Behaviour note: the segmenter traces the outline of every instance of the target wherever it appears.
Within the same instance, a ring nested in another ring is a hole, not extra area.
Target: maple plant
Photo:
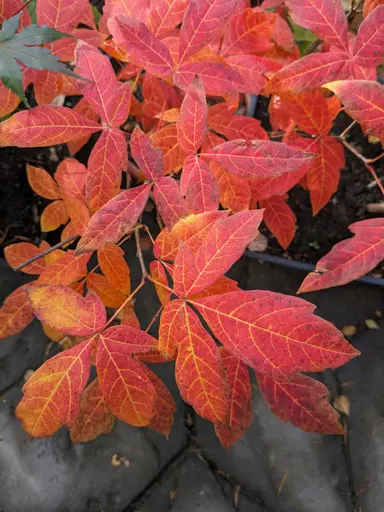
[[[38,147],[66,144],[71,157],[60,162],[53,177],[44,168],[28,165],[26,171],[33,191],[50,201],[40,217],[43,233],[62,228],[60,244],[19,242],[4,248],[8,264],[38,278],[12,292],[0,309],[0,336],[4,338],[25,328],[37,316],[52,342],[64,341],[67,348],[45,362],[26,382],[16,413],[28,433],[35,437],[49,436],[66,425],[74,442],[86,442],[112,429],[115,417],[134,426],[146,426],[169,436],[176,405],[166,386],[146,364],[175,361],[176,381],[182,397],[199,415],[211,421],[222,444],[227,448],[241,437],[252,421],[250,372],[254,370],[262,396],[276,415],[307,431],[337,434],[344,432],[323,384],[303,374],[340,366],[359,354],[333,325],[314,314],[314,306],[303,299],[263,290],[243,291],[226,273],[256,236],[263,220],[282,246],[287,249],[296,231],[296,219],[286,201],[288,191],[297,184],[309,190],[314,216],[326,204],[337,189],[346,149],[354,153],[377,180],[375,165],[379,158],[368,160],[347,140],[350,127],[357,122],[368,136],[384,141],[384,88],[376,80],[376,69],[384,60],[384,4],[379,0],[364,2],[364,19],[355,35],[347,27],[358,6],[353,2],[347,14],[338,0],[266,0],[261,7],[252,8],[247,0],[106,0],[103,15],[97,24],[88,0],[36,0],[37,26],[47,25],[69,36],[45,45],[61,62],[74,63],[74,75],[23,67],[24,89],[33,84],[36,106],[13,113],[21,99],[3,83],[0,88],[0,116],[8,116],[0,125],[0,146]],[[378,218],[352,224],[353,237],[336,245],[303,282],[300,293],[347,283],[374,268],[384,257],[384,219]],[[141,326],[135,313],[135,295],[145,286],[155,286],[160,308],[148,326]],[[269,118],[274,132],[268,134],[258,120],[243,115],[245,99],[258,94],[270,97]],[[139,286],[132,291],[129,270],[122,245],[130,237],[134,237],[142,275]],[[21,29],[32,22],[22,0],[4,0],[0,6],[0,22],[21,11]],[[149,201],[155,204],[160,231],[156,238],[142,222],[142,214]],[[339,137],[332,134],[332,126],[342,107],[354,121]],[[294,35],[299,26],[316,41],[305,56]],[[146,269],[142,251],[142,232],[152,240],[154,259]],[[73,157],[98,132],[86,166]],[[81,96],[73,108],[62,106],[57,98]],[[97,378],[89,383],[91,366],[96,366]],[[91,254],[97,254],[97,265],[90,269]],[[148,334],[159,317],[158,333]],[[123,172],[128,188],[121,190]]]

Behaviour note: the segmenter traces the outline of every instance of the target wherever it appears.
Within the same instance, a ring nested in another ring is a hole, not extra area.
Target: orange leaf
[[[145,24],[136,19],[119,16],[108,20],[108,27],[112,34],[114,39],[122,49],[128,53],[134,63],[139,65],[149,73],[156,76],[167,76],[172,72],[173,64],[171,55],[167,47],[156,37],[149,31]]]
[[[127,170],[128,164],[127,143],[124,134],[119,130],[105,130],[94,146],[91,152],[88,163],[88,170],[86,178],[86,195],[91,211],[97,211],[120,192],[122,172]]]
[[[168,174],[173,171],[178,172],[182,165],[186,155],[185,155],[180,146],[177,135],[177,129],[175,124],[165,126],[165,127],[151,134],[150,137],[154,145],[162,151],[164,159],[164,173]]]
[[[209,167],[215,177],[219,187],[220,197],[220,202],[224,209],[228,209],[235,213],[249,209],[251,195],[251,191],[249,183],[247,179],[229,172],[224,169],[221,165],[214,161],[211,161]]]
[[[52,341],[56,342],[57,343],[61,341],[64,337],[64,335],[53,328],[47,324],[42,323],[42,327],[45,335]]]
[[[12,244],[4,248],[4,255],[7,262],[11,267],[15,267],[36,256],[45,249],[41,247],[39,248],[31,243],[25,242],[19,242],[21,243]],[[21,271],[27,274],[35,275],[39,275],[45,268],[45,263],[42,257],[23,268]]]
[[[61,200],[57,200],[47,206],[42,213],[40,220],[41,228],[42,231],[45,232],[53,231],[57,229],[68,221],[69,217],[63,201]]]
[[[166,306],[170,301],[170,291],[160,285],[162,284],[169,287],[167,275],[162,264],[158,260],[153,260],[150,264],[150,270],[151,276],[154,280],[155,288],[159,299],[162,306]]]
[[[87,271],[87,264],[90,258],[90,255],[84,255],[77,257],[71,252],[65,254],[53,263],[46,267],[40,275],[37,282],[40,284],[63,285],[68,285],[80,279],[86,275]]]
[[[177,300],[172,302],[181,303],[179,311],[175,316],[174,327],[178,332],[177,341],[176,379],[177,385],[184,400],[192,405],[198,414],[204,418],[216,423],[228,423],[228,405],[227,388],[222,369],[218,348],[210,335],[204,330],[196,313],[182,301]]]
[[[124,303],[127,297],[124,293],[114,288],[108,280],[104,275],[94,273],[90,273],[87,277],[87,288],[91,290],[97,294],[100,298],[106,307],[109,307],[117,309]]]
[[[157,395],[154,406],[154,417],[148,425],[151,429],[161,433],[167,437],[169,436],[174,420],[174,413],[176,410],[176,405],[174,400],[168,389],[159,377],[146,366],[142,363],[141,368],[149,379],[154,387]]]
[[[296,216],[281,196],[273,196],[267,200],[261,201],[260,206],[261,208],[265,208],[264,215],[264,220],[268,228],[277,239],[280,245],[285,249],[289,246],[296,232]]]
[[[27,177],[29,184],[35,193],[42,197],[52,200],[59,199],[61,198],[60,192],[58,186],[54,180],[47,171],[41,168],[33,166],[27,164],[26,168],[27,170]]]
[[[161,355],[167,360],[173,360],[177,350],[177,345],[180,335],[179,328],[180,321],[179,316],[184,310],[184,303],[179,300],[173,300],[165,306],[161,314],[160,320],[158,349]]]
[[[78,41],[75,52],[76,64],[76,73],[84,79],[77,81],[80,89],[85,98],[92,107],[94,111],[98,113],[104,122],[113,127],[118,127],[127,119],[130,107],[130,87],[126,88],[129,92],[128,97],[124,97],[124,91],[117,79],[111,63],[108,57],[104,55],[95,47],[83,41]]]
[[[130,283],[130,270],[124,258],[124,251],[119,247],[113,244],[108,244],[98,250],[98,262],[103,273],[114,288],[123,292],[128,296],[130,293],[131,284]]]
[[[139,167],[145,175],[153,180],[160,179],[164,173],[164,158],[161,149],[153,146],[150,137],[144,133],[137,124],[131,136],[130,147],[132,155]]]
[[[239,290],[237,282],[225,276],[221,276],[217,281],[200,292],[191,296],[191,300],[193,300],[207,297],[219,295],[230,292]]]
[[[184,269],[186,279],[190,283],[186,291],[188,295],[195,294],[212,284],[231,267],[234,262],[242,255],[246,247],[259,233],[258,228],[262,220],[263,214],[263,210],[258,210],[247,212],[239,212],[226,219],[222,219],[213,225],[208,234],[207,240],[200,247],[197,251],[194,259],[195,263],[195,269],[192,265],[189,269]],[[183,281],[183,276],[179,274],[175,265],[173,277],[174,281]]]
[[[268,291],[239,291],[222,295],[191,301],[202,315],[215,336],[220,340],[229,351],[257,371],[266,373],[275,379],[300,372],[316,372],[340,366],[360,354],[343,337],[341,332],[328,322],[313,314],[315,306],[300,299]]]
[[[184,164],[180,184],[181,195],[186,196],[186,201],[188,212],[196,214],[219,209],[220,193],[218,184],[214,175],[206,164],[196,156],[191,155],[186,158]]]
[[[290,422],[305,431],[322,433],[327,434],[342,434],[345,432],[339,422],[339,415],[327,401],[328,389],[321,383],[314,379],[300,374],[292,376],[288,379],[282,379],[276,380],[266,375],[257,374],[258,384],[260,391],[273,413],[285,422]]]
[[[0,309],[0,339],[3,339],[20,332],[34,319],[34,314],[27,296],[25,292],[25,285],[18,288],[14,291],[5,299],[1,308]]]
[[[57,106],[50,106],[46,105],[18,112],[8,119],[0,123],[0,147],[8,146],[29,147],[47,147],[67,142],[96,132],[101,130],[101,125],[82,116],[70,108]]]
[[[179,64],[181,64],[202,48],[210,43],[216,37],[231,15],[236,5],[236,0],[206,0],[199,2],[192,0],[189,5],[184,17],[183,23],[180,32]]]
[[[65,158],[58,166],[55,175],[55,179],[59,185],[61,191],[67,195],[76,198],[77,200],[85,202],[85,183],[87,170],[84,164],[73,158]]]
[[[263,90],[263,94],[277,93],[287,91],[299,92],[321,86],[327,82],[334,80],[342,80],[348,78],[351,74],[352,68],[352,64],[347,54],[335,52],[330,53],[319,53],[307,55],[288,65],[276,73]]]
[[[340,285],[345,284],[364,275],[368,272],[376,267],[384,258],[384,221],[381,217],[376,219],[369,219],[351,224],[348,229],[356,236],[337,243],[331,250],[331,251],[317,262],[316,271],[309,274],[304,280],[298,292],[301,293],[318,290]]]
[[[4,86],[3,81],[0,84],[0,118],[7,116],[13,112],[17,108],[20,103],[20,98],[8,88]]]
[[[156,400],[156,390],[143,369],[141,364],[133,359],[127,351],[122,342],[117,345],[114,341],[111,342],[107,339],[101,338],[99,342],[96,361],[97,371],[101,390],[108,406],[116,417],[134,426],[144,426],[150,423],[154,415],[154,408]]]
[[[75,336],[88,336],[102,329],[106,321],[106,315],[105,308],[100,299],[91,291],[84,297],[71,289],[62,285],[36,284],[31,284],[26,288],[26,292],[30,300],[34,313],[42,322],[46,323],[61,332]]]
[[[314,156],[308,153],[292,148],[281,142],[272,142],[268,140],[258,140],[248,141],[244,139],[225,142],[203,154],[203,157],[217,162],[230,172],[249,178],[277,176],[294,171],[312,160]]]
[[[204,86],[196,76],[189,87],[181,105],[180,116],[176,124],[179,143],[186,155],[192,154],[198,151],[203,141],[207,125],[207,105]]]
[[[165,224],[168,229],[171,229],[179,220],[187,215],[187,209],[185,200],[181,196],[179,185],[172,177],[163,177],[155,183],[154,193],[154,197],[158,211]]]
[[[72,348],[58,354],[44,363],[26,382],[22,389],[24,395],[15,412],[16,416],[22,422],[24,430],[33,437],[45,437],[53,435],[63,424],[70,428],[74,423],[79,412],[81,394],[87,383],[89,377],[91,364],[90,359],[94,340],[91,338]]]
[[[78,244],[77,249],[77,253],[87,252],[99,249],[108,243],[115,243],[127,232],[135,225],[147,202],[150,190],[150,185],[146,184],[132,189],[125,190],[109,201],[99,210],[92,216],[87,229]]]
[[[369,13],[375,9],[378,5],[384,5],[384,0],[366,0],[364,1],[363,10],[363,16],[366,17],[367,17]]]
[[[54,99],[61,93],[63,81],[61,74],[49,71],[41,70],[37,75],[34,81],[34,93],[36,101],[38,105],[47,105],[53,102]]]
[[[376,82],[361,80],[347,80],[343,81],[338,81],[326,84],[325,86],[338,96],[345,106],[347,114],[359,123],[363,131],[368,135],[372,135],[377,137],[384,142],[384,86]]]
[[[348,22],[341,2],[330,0],[287,0],[286,4],[295,23],[310,30],[321,39],[326,41],[331,45],[348,53]]]
[[[63,198],[65,207],[68,214],[74,230],[78,234],[83,235],[89,223],[90,219],[90,214],[87,206],[80,200],[74,197],[63,194]]]
[[[80,410],[73,425],[70,430],[70,434],[71,440],[74,444],[79,443],[84,443],[93,440],[102,434],[107,434],[112,431],[114,424],[114,417],[107,405],[99,385],[97,377],[85,389],[82,395],[80,403]]]
[[[227,380],[229,391],[229,420],[228,425],[219,424],[215,425],[215,431],[220,440],[221,444],[227,449],[243,436],[245,430],[251,425],[252,419],[252,391],[248,368],[245,363],[234,356],[228,351],[224,347],[220,347],[220,353]]]
[[[244,82],[244,91],[257,94],[264,88],[267,82],[267,79],[264,74],[265,73],[277,72],[282,67],[277,61],[254,55],[231,55],[225,59],[225,62],[235,71],[240,75]]]
[[[132,303],[128,303],[122,310],[121,315],[121,323],[122,325],[126,325],[140,330],[140,323],[134,310],[134,306]]]

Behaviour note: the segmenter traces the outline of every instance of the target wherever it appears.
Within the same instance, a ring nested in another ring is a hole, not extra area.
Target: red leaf
[[[301,372],[316,372],[340,366],[359,354],[343,337],[341,332],[328,322],[313,314],[315,306],[305,301],[292,297],[268,291],[239,291],[213,297],[191,301],[203,316],[213,333],[224,345],[232,353],[256,370],[277,378]]]
[[[38,248],[31,243],[25,242],[18,243],[9,245],[4,248],[4,255],[7,262],[11,267],[16,267],[28,260],[38,255],[44,250],[43,247]],[[37,260],[24,267],[21,271],[27,274],[35,275],[39,275],[45,268],[45,263],[43,257]]]
[[[308,171],[309,165],[305,164],[304,166],[300,167],[296,170],[276,177],[273,176],[269,178],[254,178],[248,181],[251,188],[251,197],[252,199],[251,204],[258,201],[263,199],[267,199],[272,196],[285,193],[298,183]]]
[[[208,234],[207,241],[202,244],[195,255],[195,261],[196,269],[192,265],[187,269],[183,270],[189,274],[179,275],[175,266],[173,277],[175,281],[182,282],[183,278],[188,278],[188,286],[186,290],[186,294],[191,295],[197,293],[212,284],[222,275],[227,272],[234,262],[238,260],[243,253],[246,247],[259,233],[258,228],[262,220],[263,213],[262,209],[250,212],[241,212],[221,220],[214,224]]]
[[[215,425],[215,431],[219,438],[221,443],[225,448],[229,448],[234,443],[241,438],[247,428],[251,425],[252,419],[252,391],[248,368],[243,362],[233,355],[223,347],[220,347],[220,353],[227,380],[229,391],[229,419],[228,426],[220,424]]]
[[[148,72],[156,76],[165,76],[171,74],[173,67],[173,61],[170,53],[167,47],[156,37],[152,34],[144,24],[135,19],[120,16],[109,19],[108,26],[115,40],[122,49],[128,53],[134,63],[139,65]]]
[[[151,134],[150,137],[154,145],[162,150],[164,161],[164,173],[168,174],[173,171],[178,172],[182,165],[186,155],[185,155],[180,146],[177,135],[177,129],[175,124],[165,127]]]
[[[227,387],[224,378],[218,348],[210,335],[204,330],[196,313],[183,302],[174,320],[174,327],[178,333],[177,343],[176,378],[177,385],[184,400],[192,405],[198,414],[204,418],[216,423],[226,423],[228,419],[228,406]]]
[[[161,314],[159,330],[159,340],[158,349],[161,355],[167,360],[173,360],[177,350],[177,344],[180,337],[179,325],[180,323],[180,312],[184,312],[184,303],[179,300],[174,300],[166,305]]]
[[[218,133],[224,135],[228,140],[239,139],[247,139],[245,140],[260,139],[267,140],[268,138],[267,134],[261,126],[260,121],[256,119],[247,116],[233,115],[229,112],[225,112],[220,115],[217,115],[210,117],[208,112],[208,118],[209,126]]]
[[[343,103],[346,109],[347,114],[358,122],[365,133],[380,138],[384,143],[384,86],[376,82],[360,80],[347,80],[345,81],[338,81],[326,84],[326,87],[336,94]]]
[[[103,14],[106,18],[108,20],[114,16],[122,15],[135,18],[141,21],[146,22],[149,12],[149,5],[147,0],[105,0],[105,5],[103,9]]]
[[[38,25],[48,25],[55,28],[60,31],[65,32],[70,32],[77,26],[87,7],[88,0],[67,0],[64,9],[61,0],[38,0],[36,7],[36,13]]]
[[[206,288],[198,293],[191,296],[191,300],[214,296],[239,290],[237,282],[225,276],[221,276],[220,278],[211,285]]]
[[[313,215],[316,215],[328,202],[332,196],[337,190],[340,177],[340,170],[344,168],[345,164],[344,148],[340,142],[333,137],[329,136],[319,138],[318,142],[319,146],[319,155],[314,159],[309,168],[307,175],[307,185],[310,193]]]
[[[348,229],[356,236],[337,243],[331,250],[331,251],[317,262],[316,271],[311,273],[305,278],[298,292],[301,293],[323,289],[348,283],[364,275],[378,265],[384,258],[384,219],[379,218],[375,219],[369,219],[351,224]]]
[[[84,297],[71,289],[62,285],[36,284],[32,284],[25,288],[35,314],[40,320],[61,332],[75,336],[89,336],[102,329],[106,321],[106,314],[104,306],[100,300],[94,293],[90,292]]]
[[[260,207],[265,209],[264,216],[264,220],[268,228],[274,235],[283,249],[287,249],[292,241],[296,231],[296,216],[281,196],[274,196],[269,199],[260,202]]]
[[[63,425],[70,427],[74,424],[80,409],[80,398],[89,378],[91,362],[91,355],[93,344],[93,337],[70,349],[60,353],[45,362],[27,381],[22,389],[24,395],[15,412],[17,418],[21,420],[24,430],[32,436],[37,438],[50,436],[58,430]]]
[[[34,314],[26,293],[25,292],[25,286],[21,286],[14,291],[5,299],[1,308],[0,309],[0,339],[3,339],[20,332],[34,319]]]
[[[52,103],[55,98],[60,94],[62,88],[63,80],[61,74],[43,70],[40,70],[33,82],[34,86],[34,92],[36,101],[38,105],[43,105]]]
[[[8,146],[29,147],[46,147],[64,143],[80,137],[94,133],[102,129],[99,124],[80,115],[73,110],[67,107],[45,106],[40,106],[32,109],[18,112],[11,117],[0,124],[0,147]]]
[[[97,254],[100,267],[103,273],[114,288],[123,292],[128,296],[130,292],[130,270],[124,258],[124,251],[119,247],[113,244],[108,244],[99,249]]]
[[[124,122],[128,115],[130,104],[130,87],[129,90],[129,96],[123,100],[121,86],[118,82],[111,63],[108,57],[104,55],[96,48],[83,41],[79,41],[76,47],[75,55],[76,61],[76,73],[84,79],[78,81],[80,90],[95,112],[99,114],[103,121],[113,127],[118,127]]]
[[[27,164],[26,168],[27,172],[27,177],[29,184],[36,194],[37,194],[44,198],[53,200],[61,198],[58,186],[48,172],[41,168],[37,167]]]
[[[341,49],[348,53],[348,25],[347,20],[342,3],[337,0],[286,0],[286,4],[295,23],[310,30],[321,39],[326,40],[330,45]]]
[[[80,410],[73,425],[70,430],[70,435],[72,443],[84,443],[93,440],[102,434],[106,434],[110,433],[114,425],[114,417],[107,405],[99,385],[97,377],[87,386],[82,395],[80,403]]]
[[[67,62],[71,62],[75,60],[75,51],[78,39],[79,40],[83,41],[96,48],[100,47],[105,37],[101,33],[96,30],[91,30],[84,28],[77,28],[72,31],[73,37],[65,37],[59,40],[55,41],[51,44],[51,53],[59,57],[60,60]]]
[[[214,161],[211,161],[209,167],[213,173],[219,186],[220,196],[220,202],[223,208],[228,209],[235,213],[249,209],[251,194],[250,186],[248,180],[240,176],[231,173],[225,170],[221,165]]]
[[[156,392],[156,398],[154,408],[155,413],[153,418],[148,425],[148,427],[167,436],[170,434],[172,426],[174,422],[174,413],[176,410],[176,405],[174,399],[165,385],[160,378],[145,365],[141,365],[141,368],[152,383]]]
[[[273,413],[285,422],[290,422],[305,431],[332,434],[343,434],[344,431],[339,422],[339,415],[332,407],[327,400],[328,390],[323,384],[312,378],[299,374],[286,379],[275,380],[269,376],[257,374],[257,378],[260,391]]]
[[[79,242],[77,248],[77,254],[95,250],[109,243],[115,243],[127,232],[135,225],[147,202],[150,190],[150,185],[146,184],[132,189],[125,190],[109,201],[99,210],[93,215],[86,231]]]
[[[149,178],[156,180],[161,178],[164,173],[164,158],[161,149],[153,146],[152,142],[149,136],[143,132],[137,124],[131,136],[130,145],[131,153],[142,172]]]
[[[243,139],[226,142],[202,154],[203,157],[213,160],[219,163],[226,169],[231,172],[248,178],[277,176],[294,171],[301,167],[312,160],[314,156],[310,154],[290,147],[280,142],[263,141],[257,140],[248,141]]]
[[[143,353],[158,349],[158,341],[154,338],[144,331],[125,325],[117,325],[119,326],[108,327],[100,336],[101,341],[108,345],[108,349],[112,352],[122,354]]]
[[[115,129],[111,130],[104,130],[91,152],[88,163],[88,171],[86,177],[86,196],[90,209],[94,212],[98,210],[117,195],[120,191],[122,171],[127,170],[128,164],[127,143],[124,135],[120,130]]]
[[[232,13],[237,3],[235,0],[204,0],[199,2],[198,0],[191,0],[185,15],[180,34],[179,64],[181,64],[203,47],[208,45],[218,34]]]
[[[108,406],[116,417],[134,426],[144,426],[150,423],[154,415],[154,407],[156,399],[156,392],[153,385],[143,369],[141,364],[133,359],[129,353],[129,346],[125,347],[123,343],[116,345],[114,341],[110,342],[108,338],[101,338],[98,347],[96,360],[96,364],[100,387]]]
[[[165,224],[168,229],[171,229],[179,220],[187,215],[187,209],[185,201],[181,195],[178,183],[172,177],[164,177],[156,182],[154,190],[154,197],[158,211]]]
[[[330,53],[318,53],[305,56],[285,67],[276,73],[266,86],[263,91],[265,95],[287,91],[300,92],[307,89],[311,89],[322,85],[333,80],[340,80],[350,77],[352,70],[352,64],[347,55],[343,53],[334,52]]]
[[[218,62],[196,61],[186,63],[177,70],[174,75],[174,84],[186,92],[197,75],[201,81],[207,95],[218,96],[227,95],[239,92],[245,92],[246,88],[243,80],[240,75],[230,67]]]
[[[160,38],[176,27],[181,24],[188,4],[188,0],[151,0],[150,20],[151,30],[155,36],[160,37]]]
[[[266,58],[253,55],[232,55],[225,59],[226,63],[229,64],[232,69],[239,73],[244,82],[244,92],[248,92],[253,94],[257,94],[264,88],[267,83],[267,79],[264,75],[264,73],[277,72],[282,66],[278,63],[272,60]]]
[[[69,285],[73,282],[77,281],[86,275],[87,271],[87,265],[90,255],[84,255],[76,258],[72,252],[68,252],[53,263],[46,267],[40,275],[37,282],[40,284],[61,285]]]
[[[374,9],[360,25],[353,47],[354,51],[353,61],[366,68],[375,68],[384,62],[384,5],[379,5]]]
[[[196,156],[191,155],[187,157],[184,163],[180,184],[180,190],[182,195],[187,197],[186,198],[188,212],[196,214],[218,209],[220,200],[220,194],[218,185],[214,175],[204,162]]]
[[[204,86],[196,76],[188,88],[188,89],[181,106],[180,112],[180,116],[176,124],[179,143],[183,151],[188,155],[197,152],[203,141],[207,125],[207,105]]]
[[[262,53],[268,50],[274,46],[272,39],[271,28],[270,24],[265,22],[269,13],[265,13],[257,12],[252,9],[248,8],[231,18],[226,28],[220,54],[224,57],[231,55],[254,53]]]
[[[89,103],[84,99],[86,98],[81,98],[77,104],[73,108],[74,111],[87,118],[93,121],[98,121],[99,117],[93,110]],[[68,148],[71,154],[74,155],[84,147],[90,139],[91,135],[87,135],[74,140],[68,142]]]

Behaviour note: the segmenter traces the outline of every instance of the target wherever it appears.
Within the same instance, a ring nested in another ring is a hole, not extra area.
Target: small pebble
[[[357,327],[353,325],[345,325],[342,329],[343,334],[347,337],[351,337],[356,334],[357,330]]]
[[[376,321],[372,319],[366,319],[365,321],[365,325],[366,325],[368,329],[375,330],[379,330],[380,328]]]

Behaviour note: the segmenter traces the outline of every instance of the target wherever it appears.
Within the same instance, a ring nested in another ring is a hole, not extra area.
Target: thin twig
[[[137,227],[135,230],[135,236],[137,251],[137,256],[139,260],[142,274],[142,275],[144,279],[147,275],[147,271],[145,267],[145,264],[143,256],[140,241],[140,237],[139,230]]]
[[[20,270],[30,264],[45,256],[69,243],[70,243],[76,240],[81,235],[75,235],[63,241],[62,241],[46,250],[25,261],[19,265],[15,267],[12,267],[14,271],[16,271]]]
[[[374,163],[378,161],[382,158],[384,157],[384,152],[382,153],[378,156],[374,158],[371,159],[367,159],[366,162],[370,164]]]
[[[149,331],[162,311],[163,310],[163,306],[161,306],[155,314],[149,324],[145,331],[145,332],[149,332]]]
[[[159,286],[176,295],[177,295],[173,289],[166,285],[154,279],[149,275],[147,275],[146,278],[154,284]]]
[[[25,4],[18,9],[18,11],[12,16],[15,16],[25,9],[29,6],[30,3],[31,5],[32,0],[28,0]]]
[[[149,226],[143,225],[144,230],[146,231],[153,245],[155,242],[155,241],[148,227]]]
[[[113,315],[104,326],[103,330],[107,328],[111,323],[118,315],[122,310],[133,298],[138,292],[145,284],[145,281],[144,276],[143,278],[139,285],[138,286],[130,295]]]
[[[346,134],[351,130],[353,126],[355,126],[357,122],[355,121],[354,121],[340,134],[340,138],[345,138]]]

